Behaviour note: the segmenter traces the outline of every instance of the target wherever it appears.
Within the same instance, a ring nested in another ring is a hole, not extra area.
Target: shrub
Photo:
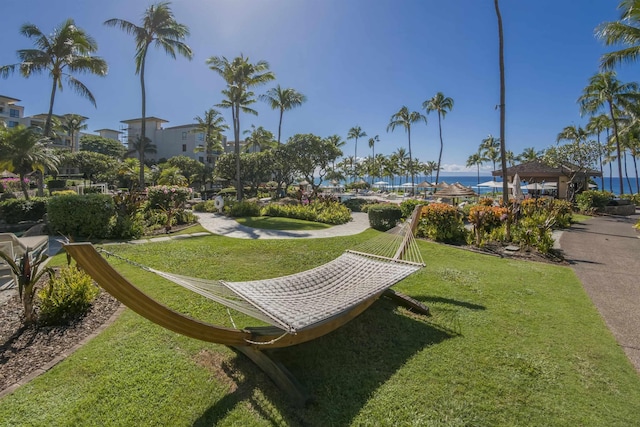
[[[631,202],[637,206],[640,206],[640,193],[637,193],[633,194],[626,194],[620,195],[620,198],[623,199],[631,200]]]
[[[83,190],[83,194],[100,194],[102,193],[102,189],[99,187],[84,187]]]
[[[140,193],[130,192],[125,193],[119,193],[113,196],[116,215],[112,217],[110,226],[111,232],[111,237],[117,239],[136,239],[140,237],[144,234],[145,223],[143,214],[141,213],[144,200]]]
[[[77,192],[73,190],[60,190],[58,191],[54,191],[50,192],[51,197],[52,196],[71,195],[77,195]]]
[[[381,231],[386,231],[396,226],[403,217],[401,208],[397,205],[393,204],[377,204],[369,207],[368,211],[368,215],[370,226],[375,229]]]
[[[0,201],[11,200],[11,199],[15,199],[18,197],[12,192],[5,192],[1,194],[0,195]]]
[[[258,203],[254,202],[244,201],[231,201],[225,205],[224,210],[229,216],[234,217],[253,217],[260,216],[261,209]]]
[[[372,202],[361,198],[353,198],[344,201],[343,204],[345,206],[353,212],[362,212],[363,210],[363,206],[370,204],[372,204]]]
[[[20,199],[11,199],[0,202],[0,217],[10,224],[17,224],[22,221],[37,221],[43,219],[44,216],[47,210],[47,198],[31,198],[30,200]]]
[[[507,218],[508,210],[506,207],[499,207],[483,205],[476,205],[471,207],[468,217],[469,222],[474,226],[475,244],[480,247],[487,239],[493,233],[494,229],[499,228]]]
[[[416,206],[417,206],[424,203],[418,200],[412,199],[408,199],[401,202],[400,207],[402,211],[402,214],[404,218],[409,218],[413,212]]]
[[[292,218],[310,221],[320,222],[335,225],[345,223],[351,221],[351,213],[349,209],[341,203],[327,199],[320,201],[314,201],[307,205],[275,203],[270,203],[261,209],[261,214],[265,216],[281,217]]]
[[[213,200],[209,200],[205,201],[199,202],[192,206],[193,211],[200,212],[217,212],[218,210],[215,206],[215,201]]]
[[[580,211],[589,213],[593,211],[594,209],[603,207],[607,205],[609,201],[613,199],[613,194],[607,191],[588,190],[581,193],[576,196],[576,202],[578,207]]]
[[[547,212],[541,211],[531,215],[521,218],[519,222],[512,228],[512,238],[514,242],[519,243],[521,247],[530,248],[536,248],[540,253],[547,254],[552,248],[554,243],[551,229],[555,222],[555,218],[553,212]]]
[[[422,208],[422,213],[420,222],[418,226],[418,236],[427,237],[433,240],[438,241],[458,243],[466,240],[466,233],[461,216],[455,207],[442,203],[432,203]]]
[[[51,325],[61,325],[69,323],[72,320],[84,315],[99,292],[98,288],[94,285],[90,276],[74,266],[62,268],[57,276],[52,275],[46,286],[37,293],[40,300],[40,313],[42,322]]]
[[[22,189],[19,178],[3,178],[2,183],[6,192],[22,192]],[[29,188],[30,181],[28,178],[24,178],[24,181],[27,185]]]
[[[147,191],[149,203],[148,208],[151,209],[159,209],[168,210],[182,207],[184,204],[190,197],[192,193],[192,189],[187,187],[173,186],[164,186],[158,186],[148,187]]]
[[[115,205],[112,196],[101,194],[89,194],[87,195],[66,195],[54,197],[50,199],[47,207],[48,218],[50,227],[53,232],[74,237],[108,238],[110,234],[111,217],[115,215]]]

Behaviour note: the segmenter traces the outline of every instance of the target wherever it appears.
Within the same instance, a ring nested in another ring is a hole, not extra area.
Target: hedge
[[[397,205],[393,204],[377,204],[369,207],[368,211],[368,215],[370,226],[375,229],[381,231],[386,231],[396,226],[403,216],[401,208]]]
[[[31,198],[30,200],[20,199],[10,199],[0,202],[0,218],[9,224],[17,224],[22,221],[38,221],[42,219],[47,211],[47,198]]]
[[[110,195],[98,194],[89,194],[85,195],[63,195],[51,198],[48,204],[47,210],[50,229],[54,233],[72,237],[101,238],[108,238],[110,234],[110,220],[116,213],[114,201]]]

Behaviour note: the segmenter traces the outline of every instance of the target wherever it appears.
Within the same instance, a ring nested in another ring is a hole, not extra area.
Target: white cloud
[[[470,168],[465,165],[453,164],[442,164],[441,167],[442,167],[441,172],[458,173],[473,173],[477,172],[477,167]],[[490,166],[482,165],[479,170],[482,172],[492,171],[492,167]]]

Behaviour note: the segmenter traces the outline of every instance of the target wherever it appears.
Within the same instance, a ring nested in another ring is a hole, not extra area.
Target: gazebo
[[[575,165],[566,163],[556,167],[552,167],[540,161],[531,161],[507,168],[506,172],[508,182],[512,181],[514,176],[518,174],[521,180],[526,182],[530,185],[535,183],[540,184],[541,188],[556,190],[556,198],[567,199],[569,186],[574,182],[584,182],[583,188],[587,188],[586,180],[590,177],[598,177],[602,176],[601,172],[590,169],[585,170]],[[502,170],[497,170],[492,172],[492,176],[502,176]],[[531,190],[533,187],[526,186]]]

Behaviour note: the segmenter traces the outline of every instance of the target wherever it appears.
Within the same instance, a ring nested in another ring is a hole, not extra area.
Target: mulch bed
[[[24,325],[23,309],[16,290],[2,292],[13,292],[6,301],[0,302],[0,391],[14,384],[33,372],[43,367],[64,352],[71,349],[107,321],[120,306],[118,301],[102,290],[86,314],[69,325],[63,326],[40,326],[36,324],[29,326]]]

